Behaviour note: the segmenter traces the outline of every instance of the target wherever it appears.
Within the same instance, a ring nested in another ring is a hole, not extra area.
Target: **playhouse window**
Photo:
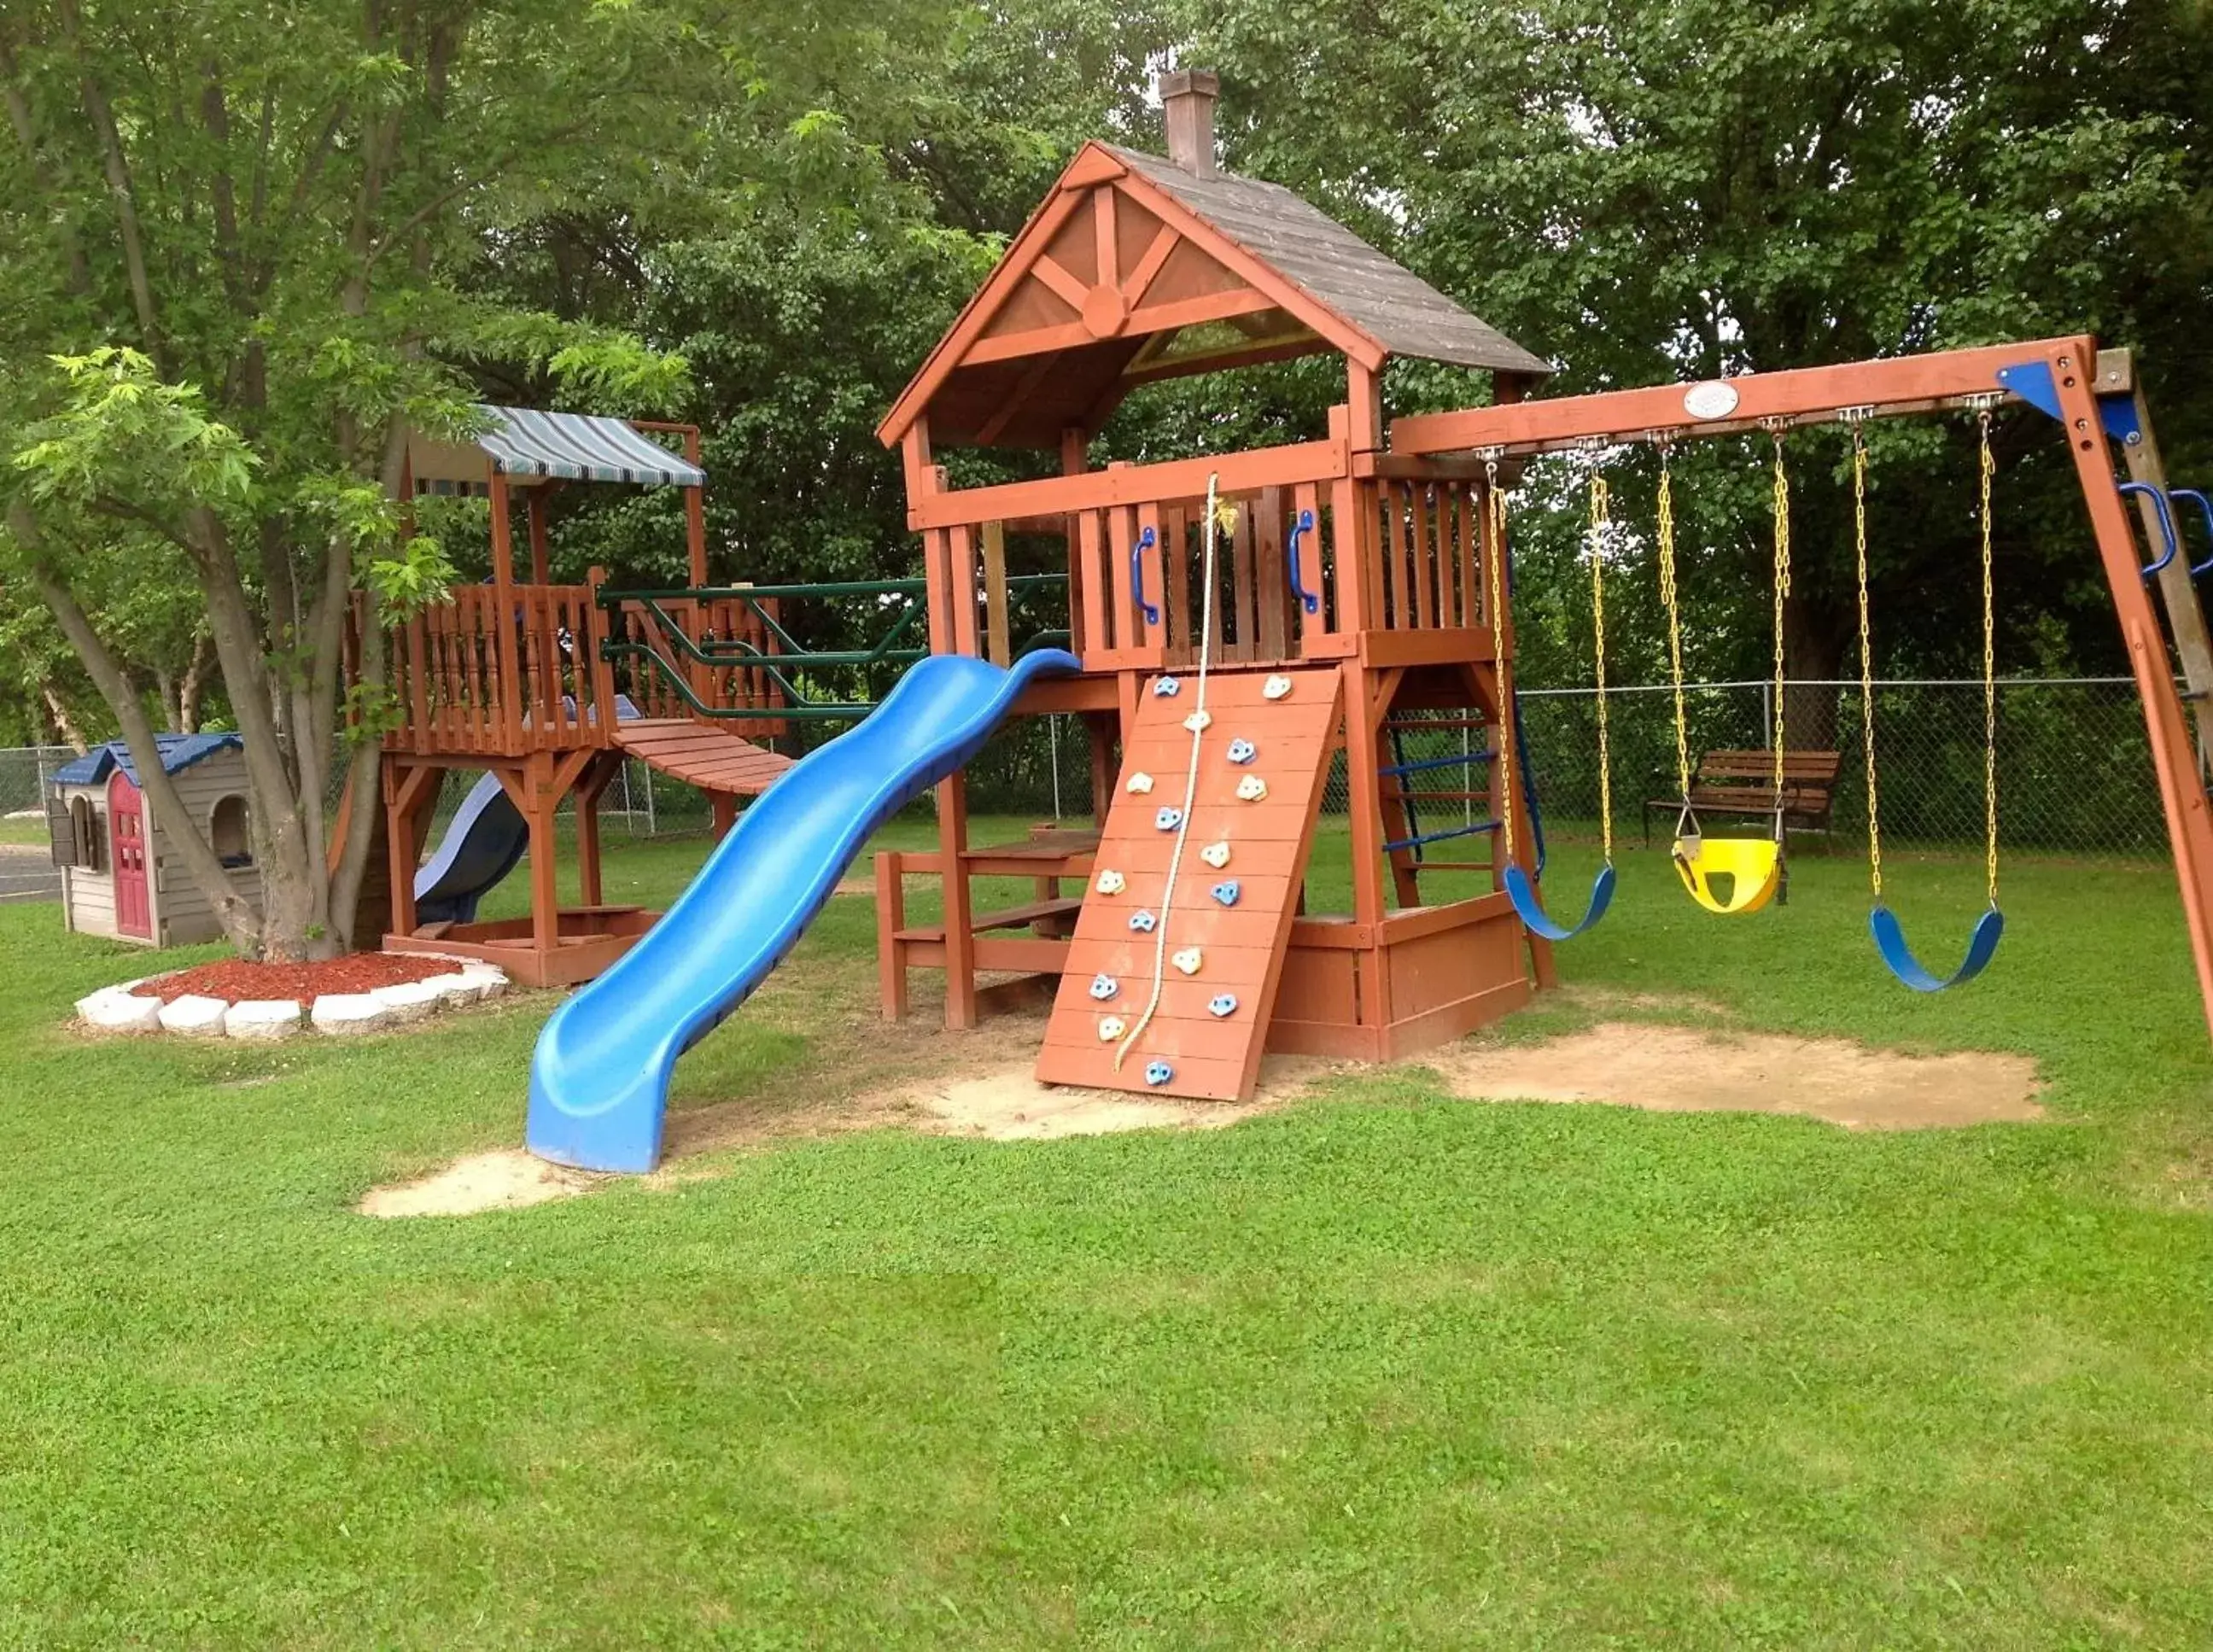
[[[210,845],[224,866],[236,868],[252,864],[247,802],[242,796],[232,795],[221,798],[213,808],[210,828]]]
[[[88,871],[104,870],[104,839],[99,816],[90,798],[81,796],[69,800],[65,806],[56,801],[48,807],[53,863],[58,866],[74,867]]]

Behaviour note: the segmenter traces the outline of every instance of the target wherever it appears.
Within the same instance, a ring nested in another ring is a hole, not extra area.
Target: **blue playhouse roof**
[[[140,779],[125,742],[119,740],[97,747],[55,771],[52,783],[68,785],[98,784],[119,766],[137,785]],[[242,749],[242,737],[235,733],[192,735],[163,734],[156,735],[163,770],[171,776],[224,749]]]

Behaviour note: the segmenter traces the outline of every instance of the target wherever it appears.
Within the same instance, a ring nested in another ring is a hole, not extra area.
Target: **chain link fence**
[[[2154,857],[2167,854],[2166,829],[2140,708],[2131,679],[2012,679],[1999,683],[1997,728],[2000,835],[2004,846],[2064,854]],[[1983,834],[1983,693],[1979,680],[1888,681],[1876,685],[1879,777],[1885,839],[1905,846],[1972,847]],[[1088,741],[1080,718],[1062,715],[1009,724],[967,768],[972,810],[1072,820],[1090,817],[1094,805]],[[1545,829],[1565,838],[1596,838],[1599,805],[1595,696],[1589,689],[1524,689],[1521,712]],[[1391,761],[1406,766],[1417,832],[1441,831],[1486,818],[1491,733],[1451,711],[1405,717]],[[1672,696],[1662,684],[1610,691],[1608,706],[1616,838],[1636,841],[1645,801],[1677,795]],[[1864,837],[1866,806],[1856,681],[1790,684],[1785,740],[1791,749],[1837,749],[1843,756],[1831,834],[1842,846]],[[602,800],[603,830],[642,838],[704,833],[712,821],[706,796],[633,759]],[[1713,748],[1765,749],[1772,717],[1772,685],[1750,681],[1686,686],[1685,711],[1691,764]],[[0,749],[0,814],[28,817],[41,810],[50,775],[74,755],[66,747]],[[441,831],[477,776],[457,770],[442,788],[436,830]],[[1340,753],[1325,791],[1325,811],[1344,814],[1350,794]],[[1673,826],[1664,814],[1655,817],[1655,837]]]
[[[2003,680],[1997,686],[1997,746],[2000,836],[2004,847],[2063,854],[2155,857],[2167,853],[2165,823],[2137,695],[2131,678]],[[1904,845],[1970,848],[1983,840],[1984,698],[1979,680],[1887,681],[1876,684],[1878,780],[1886,839]],[[971,805],[977,811],[1080,818],[1092,808],[1088,750],[1080,722],[1065,716],[1018,724],[995,739],[969,771]],[[1595,694],[1589,689],[1524,689],[1521,709],[1539,802],[1547,830],[1568,838],[1596,838],[1599,800]],[[1491,741],[1465,715],[1448,711],[1400,718],[1391,762],[1406,766],[1417,831],[1427,832],[1484,820]],[[1636,840],[1645,802],[1678,796],[1672,693],[1662,684],[1610,691],[1608,705],[1616,837]],[[1864,838],[1866,804],[1859,684],[1856,681],[1792,682],[1786,701],[1786,748],[1838,750],[1842,759],[1830,833],[1842,847]],[[1715,749],[1768,749],[1773,714],[1772,684],[1749,681],[1686,686],[1685,719],[1690,764]],[[1326,788],[1325,811],[1344,814],[1350,793],[1340,753]],[[1655,838],[1672,830],[1672,816],[1654,814]]]

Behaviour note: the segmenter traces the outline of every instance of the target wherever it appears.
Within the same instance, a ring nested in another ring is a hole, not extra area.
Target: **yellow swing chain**
[[[1679,796],[1687,803],[1691,788],[1676,557],[1675,523],[1672,495],[1671,446],[1664,441],[1659,444],[1660,466],[1657,495],[1657,549],[1661,591],[1667,616],[1675,743],[1679,782]]]
[[[1590,479],[1588,533],[1594,623],[1594,654],[1596,719],[1601,813],[1602,856],[1606,864],[1613,864],[1613,829],[1603,576],[1603,565],[1610,525],[1610,494],[1604,475],[1594,472]]]
[[[1996,748],[1996,707],[1992,486],[1996,466],[1990,441],[1991,416],[1986,406],[1978,413],[1978,458],[1983,655],[1985,721],[1985,776],[1986,877],[1989,906],[1997,907],[1998,847],[1997,796]]]
[[[1506,505],[1499,487],[1497,462],[1485,461],[1485,518],[1489,606],[1488,612],[1494,643],[1494,674],[1497,664],[1497,642],[1508,625],[1503,568],[1505,558]],[[1499,865],[1503,868],[1515,861],[1514,818],[1519,803],[1513,795],[1518,742],[1515,738],[1512,707],[1502,704],[1499,712],[1501,732],[1498,765],[1502,846]]]
[[[1790,498],[1782,433],[1773,432],[1773,649],[1774,697],[1772,710],[1773,785],[1777,807],[1778,833],[1785,777],[1785,673],[1784,612],[1791,582]]]
[[[1858,619],[1870,875],[1874,901],[1881,904],[1882,881],[1870,627],[1866,496],[1867,453],[1863,431],[1854,426],[1852,461]]]

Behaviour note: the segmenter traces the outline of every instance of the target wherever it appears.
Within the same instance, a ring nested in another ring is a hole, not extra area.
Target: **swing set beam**
[[[2213,822],[2203,769],[2176,684],[2167,631],[2154,602],[2110,448],[2118,441],[2131,475],[2156,451],[2124,354],[2100,358],[2094,338],[2077,336],[1950,351],[1404,417],[1390,424],[1390,448],[1394,456],[1466,454],[1492,460],[1663,437],[1673,442],[1803,425],[1972,408],[2026,399],[2000,380],[2002,369],[2017,384],[2025,368],[2049,374],[2037,403],[2057,419],[2068,442],[2145,715],[2209,1033],[2213,1033]],[[2206,621],[2186,578],[2161,584],[2186,667],[2204,646]]]

